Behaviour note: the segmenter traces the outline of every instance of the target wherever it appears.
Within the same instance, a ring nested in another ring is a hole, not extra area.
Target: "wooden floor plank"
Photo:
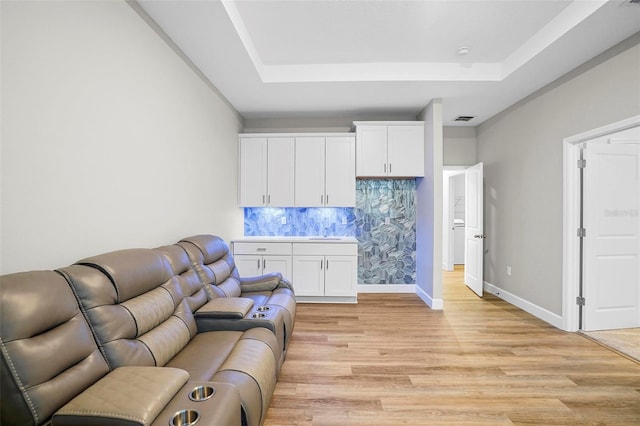
[[[462,284],[461,273],[445,274],[445,311],[432,311],[414,294],[360,294],[358,305],[318,304],[299,304],[294,332],[264,425],[269,426],[304,425],[572,425],[640,425],[640,365],[610,351],[578,334],[563,332],[491,295],[480,299]]]

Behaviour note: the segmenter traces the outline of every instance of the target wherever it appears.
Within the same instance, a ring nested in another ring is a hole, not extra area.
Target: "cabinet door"
[[[317,207],[325,205],[325,137],[297,137],[295,143],[295,205],[302,207]]]
[[[424,176],[424,126],[388,126],[388,144],[387,148],[388,158],[388,175],[396,177],[420,177]]]
[[[357,176],[364,177],[370,177],[383,176],[387,175],[387,126],[367,125],[363,125],[356,128],[356,142],[357,146],[356,167]]]
[[[291,280],[291,256],[268,256],[263,256],[262,264],[263,266],[262,273],[265,274],[276,272],[280,272],[285,279]]]
[[[325,144],[325,202],[327,206],[338,207],[355,207],[355,141],[353,137],[327,137]]]
[[[293,284],[296,296],[324,296],[324,256],[293,256]]]
[[[240,206],[252,207],[265,205],[267,190],[267,138],[240,138],[240,153],[239,200]]]
[[[258,255],[234,255],[234,261],[237,268],[241,277],[248,277],[262,275],[262,256]]]
[[[294,138],[268,138],[267,165],[267,205],[274,207],[290,207],[294,205]]]
[[[357,256],[325,256],[325,296],[356,296],[357,268]]]

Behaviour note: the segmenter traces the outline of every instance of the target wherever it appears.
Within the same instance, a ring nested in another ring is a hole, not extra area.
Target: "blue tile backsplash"
[[[355,209],[351,208],[244,208],[244,236],[355,236]]]
[[[416,235],[415,180],[384,179],[378,180],[356,180],[356,208],[244,208],[244,236],[349,236],[356,237],[359,243],[358,260],[358,283],[363,284],[414,284],[416,279],[416,261],[415,257]]]

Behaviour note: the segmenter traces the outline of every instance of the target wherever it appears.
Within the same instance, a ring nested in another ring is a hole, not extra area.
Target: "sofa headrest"
[[[155,249],[161,253],[169,263],[172,271],[172,275],[179,275],[191,270],[191,263],[187,253],[184,248],[178,245],[165,245],[167,246],[162,246]]]
[[[212,235],[199,235],[185,238],[180,241],[182,243],[186,242],[194,245],[200,250],[203,256],[203,264],[207,265],[213,263],[222,258],[229,253],[229,246],[222,238]]]
[[[117,302],[123,302],[153,289],[170,279],[173,274],[167,260],[158,252],[151,249],[125,249],[91,257],[76,262],[76,264],[90,266],[98,269],[108,276],[115,287],[118,297]]]
[[[0,276],[0,310],[2,317],[0,329],[2,346],[0,376],[0,424],[45,424],[54,412],[109,372],[109,367],[98,347],[89,326],[67,281],[59,274],[53,271],[32,271]]]
[[[78,304],[66,280],[60,275],[52,271],[33,271],[6,275],[2,277],[0,286],[1,294],[2,321],[1,326],[2,340],[6,342],[33,337],[68,321],[80,312]],[[47,297],[42,297],[45,292]]]

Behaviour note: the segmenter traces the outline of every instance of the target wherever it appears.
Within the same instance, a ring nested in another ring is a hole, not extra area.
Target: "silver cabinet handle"
[[[267,203],[270,204],[270,193],[267,197]]]
[[[325,195],[325,205],[328,205],[329,203],[329,199],[328,195],[329,194]]]
[[[262,203],[264,206],[265,202],[265,196],[263,193],[262,198]]]
[[[389,173],[392,173],[392,165],[393,164],[389,163]]]
[[[260,269],[260,259],[258,259],[257,262],[257,268],[259,272]]]
[[[328,270],[329,268],[329,263],[328,259],[324,262],[326,262],[326,268],[324,269]]]
[[[263,259],[263,269],[267,268],[266,267],[266,259]]]
[[[384,173],[388,172],[387,171],[387,166],[385,162],[384,164]]]
[[[321,260],[320,265],[320,269],[323,269],[323,260]]]
[[[321,193],[320,199],[320,203],[322,206],[323,202],[323,196]]]

